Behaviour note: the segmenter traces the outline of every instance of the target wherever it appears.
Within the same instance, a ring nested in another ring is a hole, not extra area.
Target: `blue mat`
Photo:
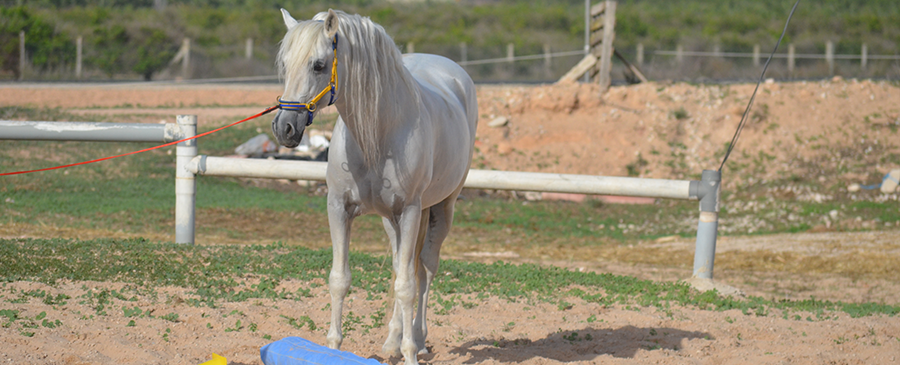
[[[314,343],[303,338],[297,337],[287,337],[262,347],[260,351],[262,362],[266,365],[290,365],[311,364],[326,365],[349,364],[382,365],[377,360],[364,358],[349,352],[331,349]]]

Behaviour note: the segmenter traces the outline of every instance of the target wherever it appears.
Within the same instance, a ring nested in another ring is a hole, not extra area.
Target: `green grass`
[[[174,157],[169,148],[73,168],[0,178],[0,224],[31,224],[122,232],[140,236],[171,237],[174,224]],[[458,203],[451,240],[458,238],[479,246],[527,245],[537,247],[550,244],[575,245],[599,245],[624,243],[672,235],[688,237],[695,235],[697,202],[662,200],[652,205],[607,205],[595,201],[582,204],[563,202],[528,202],[479,196],[478,192],[465,191],[466,198]],[[239,179],[199,176],[197,182],[198,234],[225,237],[234,242],[258,239],[252,242],[291,241],[323,244],[329,241],[325,198],[293,185],[259,187]],[[766,203],[769,194],[765,186],[809,184],[802,181],[773,181],[765,185],[755,185],[723,192],[722,218],[731,222],[751,221],[747,228],[723,223],[720,235],[802,232],[821,224],[821,218],[833,210],[841,211],[842,217],[859,217],[863,221],[894,223],[900,221],[900,212],[886,204],[845,199],[840,192],[824,191],[840,198],[820,203],[781,199],[758,210],[733,209],[735,201]],[[0,144],[0,163],[3,172],[48,167],[136,150],[151,145],[138,143],[110,143],[7,141]],[[211,155],[233,154],[233,148],[267,128],[267,121],[261,119],[248,122],[199,139],[200,153]],[[0,117],[33,120],[79,120],[110,121],[99,117],[71,115],[54,108],[1,107]],[[354,229],[355,242],[365,242],[374,247],[385,240],[379,217],[367,216],[357,220]],[[222,120],[206,123],[202,132],[231,121]],[[849,226],[841,229],[858,231],[861,227]],[[785,219],[788,214],[797,215],[797,220]],[[324,118],[323,123],[333,123],[332,119]]]
[[[275,289],[282,280],[292,279],[304,281],[325,280],[330,269],[331,251],[272,245],[209,247],[154,243],[141,240],[5,240],[0,241],[0,282],[31,280],[53,285],[61,281],[115,281],[147,287],[174,286],[190,288],[187,304],[212,306],[221,301],[245,301],[255,298],[304,300],[301,290],[295,293]],[[784,313],[813,312],[818,320],[833,318],[833,312],[843,312],[853,317],[876,315],[895,315],[900,313],[900,306],[880,303],[847,303],[816,300],[776,301],[755,297],[740,299],[719,296],[715,291],[699,293],[682,283],[659,282],[609,274],[583,273],[556,267],[547,267],[531,264],[516,265],[500,262],[489,264],[444,260],[441,267],[443,273],[435,281],[433,287],[436,298],[451,298],[448,310],[453,309],[460,294],[492,295],[512,301],[543,301],[563,304],[568,296],[600,304],[651,307],[667,310],[675,304],[710,310],[740,309],[745,315],[768,316],[774,308]],[[385,294],[390,280],[389,261],[381,257],[351,252],[352,286],[372,293]],[[123,292],[105,291],[85,293],[83,304],[91,305],[98,315],[105,315],[113,300],[129,301]],[[246,277],[258,277],[265,285],[247,284]],[[126,316],[141,314],[136,307],[132,309],[123,308]],[[15,313],[7,311],[2,313],[10,322],[15,320]],[[160,318],[177,321],[177,314],[171,313]],[[299,326],[312,323],[285,318]],[[233,330],[242,328],[238,321]]]

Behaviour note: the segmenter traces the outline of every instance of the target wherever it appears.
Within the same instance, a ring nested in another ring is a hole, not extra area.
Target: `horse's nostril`
[[[294,133],[294,129],[290,124],[286,124],[286,126],[285,133],[287,137],[291,137]]]

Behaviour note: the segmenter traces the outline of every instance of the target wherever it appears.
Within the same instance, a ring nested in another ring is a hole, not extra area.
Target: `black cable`
[[[797,0],[790,12],[783,30],[772,52],[765,63],[763,70],[748,104],[744,112],[734,135],[730,143],[727,151],[718,170],[720,174],[737,141],[744,127],[747,117],[755,99],[759,87],[765,76],[768,66],[784,37],[790,21],[796,9],[799,4],[800,0]]]

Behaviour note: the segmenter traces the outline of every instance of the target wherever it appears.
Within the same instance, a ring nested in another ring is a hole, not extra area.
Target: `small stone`
[[[513,151],[513,147],[507,142],[500,142],[497,146],[497,151],[500,155],[504,155],[508,154]]]
[[[489,122],[488,121],[488,126],[493,128],[497,128],[502,127],[508,124],[509,120],[509,119],[503,116],[502,116],[495,118]]]
[[[839,82],[843,81],[843,78],[841,76],[837,75],[838,76],[834,76],[831,81],[834,82]]]
[[[858,192],[860,189],[860,185],[855,183],[848,185],[847,190],[849,192]]]

